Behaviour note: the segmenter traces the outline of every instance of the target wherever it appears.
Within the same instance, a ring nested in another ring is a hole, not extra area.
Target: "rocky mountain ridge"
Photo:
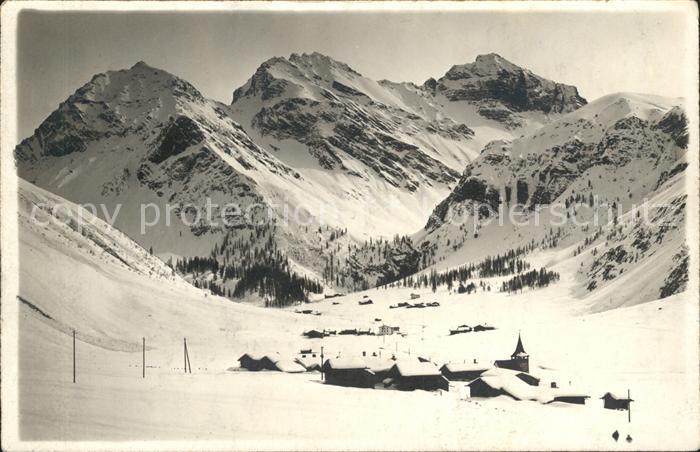
[[[603,194],[601,201],[623,205],[640,201],[682,173],[687,142],[687,121],[679,104],[660,97],[625,94],[611,95],[587,104],[575,88],[546,80],[493,54],[479,56],[474,63],[454,66],[441,78],[421,85],[370,80],[343,63],[317,53],[270,59],[261,65],[248,82],[234,92],[231,106],[209,100],[188,82],[141,62],[129,69],[98,74],[61,104],[16,151],[18,172],[24,179],[77,203],[105,203],[110,210],[122,208],[116,226],[145,247],[167,259],[191,258],[185,267],[198,269],[192,280],[226,293],[235,289],[235,281],[248,270],[241,262],[265,262],[279,273],[298,272],[310,288],[316,280],[341,290],[388,282],[430,266],[485,257],[463,251],[470,242],[483,251],[480,239],[503,238],[492,251],[517,247],[524,243],[573,243],[587,232],[579,229],[564,231],[542,228],[506,237],[482,225],[502,206],[521,205],[530,211],[559,202],[587,202],[592,191]],[[137,206],[179,204],[173,213],[193,220],[186,206],[204,208],[207,198],[219,205],[234,201],[249,215],[233,214],[228,224],[211,225],[200,220],[142,228]],[[481,203],[474,227],[448,225],[448,217]],[[309,220],[304,226],[287,221],[289,208],[301,208]],[[372,237],[398,237],[369,247]],[[506,113],[484,113],[489,107]],[[422,223],[425,229],[409,237]],[[259,268],[258,275],[272,274]]]

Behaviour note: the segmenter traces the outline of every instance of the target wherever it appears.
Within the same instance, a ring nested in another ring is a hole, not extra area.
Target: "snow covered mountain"
[[[416,191],[420,185],[444,184],[456,181],[457,172],[450,167],[468,160],[469,150],[467,145],[473,133],[467,126],[448,120],[429,122],[407,110],[378,83],[364,77],[346,65],[323,55],[315,53],[310,55],[292,55],[289,59],[274,58],[262,64],[251,79],[245,85],[234,92],[232,107],[236,118],[253,133],[285,159],[299,158],[294,150],[286,149],[285,140],[292,140],[305,145],[320,167],[327,170],[340,169],[361,179],[370,179],[372,171],[390,185]],[[443,155],[430,141],[440,144],[444,140],[463,152]]]
[[[140,61],[130,69],[99,74],[64,101],[16,151],[18,171],[22,178],[77,203],[93,203],[101,219],[115,218],[114,226],[165,260],[185,258],[175,268],[194,283],[231,297],[243,295],[267,278],[280,279],[318,291],[318,281],[340,290],[365,288],[404,277],[425,268],[449,268],[512,249],[565,246],[609,234],[600,227],[520,225],[498,209],[525,206],[525,216],[590,218],[599,205],[613,206],[619,217],[658,193],[685,169],[686,121],[678,100],[624,93],[606,96],[588,105],[573,87],[544,79],[494,54],[478,56],[473,63],[454,66],[441,78],[419,85],[370,80],[340,61],[315,53],[268,59],[234,95],[230,106],[204,98],[191,84]],[[582,285],[596,291],[612,278],[601,255],[588,268]],[[220,206],[235,202],[238,210],[217,222],[223,212],[214,210],[214,223],[195,216],[191,208],[207,211],[207,203]],[[450,221],[456,216],[463,217],[480,204],[474,224]],[[671,293],[683,285],[682,276],[664,284]],[[674,245],[675,268],[683,267],[683,253]],[[567,208],[559,213],[548,207],[561,203]],[[607,221],[614,217],[605,209],[599,216]],[[424,225],[424,230],[405,238]]]
[[[448,195],[464,165],[476,157],[484,143],[495,136],[508,138],[585,102],[579,98],[543,96],[542,91],[572,92],[494,56],[478,57],[472,72],[452,69],[435,90],[411,84],[369,80],[344,64],[317,53],[265,61],[247,83],[235,91],[231,107],[203,97],[197,89],[178,77],[140,62],[128,69],[98,74],[66,100],[15,150],[19,176],[76,203],[92,203],[101,219],[114,218],[114,226],[165,259],[184,257],[212,258],[222,265],[237,259],[250,263],[263,256],[311,278],[325,277],[338,255],[328,255],[330,239],[342,257],[346,245],[375,237],[409,233],[418,229],[438,201]],[[459,78],[463,84],[491,86],[489,79],[502,80],[513,78],[520,73],[513,87],[530,100],[504,104],[521,114],[519,124],[477,114],[474,129],[464,121],[471,118],[467,110],[494,103],[493,89],[462,99],[446,87]],[[236,202],[237,212],[226,215],[228,225],[196,217],[194,210],[207,211],[208,202],[218,207]],[[305,221],[288,221],[290,213]],[[230,283],[222,292],[234,290]]]
[[[479,55],[473,63],[454,66],[439,80],[429,79],[423,86],[435,95],[439,95],[458,105],[462,103],[476,107],[476,112],[482,117],[500,122],[509,128],[518,128],[526,125],[528,115],[532,121],[532,113],[547,114],[568,113],[586,104],[586,100],[579,96],[577,89],[573,86],[557,83],[543,78],[526,69],[519,67],[496,54]]]
[[[548,248],[571,248],[574,255],[586,250],[594,255],[580,263],[581,285],[586,288],[579,296],[601,288],[630,268],[651,263],[666,270],[652,272],[670,277],[669,281],[657,281],[637,293],[637,302],[651,300],[677,292],[683,286],[682,267],[687,264],[687,253],[683,254],[685,213],[684,172],[686,166],[687,122],[679,99],[665,99],[652,96],[622,93],[603,97],[521,138],[495,141],[487,145],[478,159],[468,165],[454,191],[435,208],[423,231],[414,236],[414,241],[437,256],[437,267],[448,267],[525,246]],[[631,287],[641,288],[640,284],[650,282],[647,277]]]
[[[74,202],[105,204],[110,214],[121,204],[115,225],[145,247],[152,246],[156,251],[185,255],[210,252],[212,245],[212,237],[224,232],[195,221],[190,228],[173,219],[171,228],[163,225],[142,231],[139,217],[142,204],[155,203],[164,211],[165,203],[203,207],[207,197],[219,205],[234,200],[244,207],[263,201],[262,188],[245,173],[255,170],[269,176],[294,179],[294,171],[256,146],[227,114],[225,106],[206,99],[191,85],[172,75],[141,62],[129,69],[99,74],[72,95],[40,125],[33,136],[23,141],[16,149],[18,172],[21,177]],[[182,209],[175,209],[171,215],[178,215]]]
[[[321,254],[314,231],[319,219],[305,214],[303,227],[299,222],[289,221],[281,228],[276,225],[284,219],[273,204],[287,200],[287,207],[295,213],[296,200],[292,195],[309,190],[297,172],[256,145],[230,116],[225,105],[206,99],[190,84],[168,73],[140,62],[130,69],[99,74],[72,95],[33,134],[16,148],[18,172],[21,177],[74,202],[92,204],[101,219],[114,219],[113,224],[141,245],[166,259],[184,257],[202,257],[223,265],[232,260],[240,267],[249,268],[253,263],[298,268],[303,275],[322,267]],[[234,288],[226,287],[214,289],[229,292]],[[233,209],[223,210],[227,204],[233,204]],[[211,211],[211,219],[205,217]]]
[[[337,202],[344,206],[343,197],[362,195],[366,203],[386,204],[383,199],[394,196],[406,210],[426,217],[425,207],[433,201],[435,195],[454,183],[465,164],[477,157],[484,144],[495,138],[509,138],[558,117],[559,113],[572,111],[585,103],[574,88],[541,78],[494,54],[478,56],[475,63],[454,67],[436,83],[427,82],[420,87],[413,84],[371,80],[344,64],[324,55],[313,53],[271,59],[263,63],[245,85],[234,91],[231,107],[233,115],[255,142],[308,178],[324,183],[330,171],[338,180],[333,184],[324,184],[325,189],[337,192]],[[386,232],[390,234],[412,232],[413,219],[407,219],[405,228],[395,224]],[[383,214],[373,211],[373,223],[383,223]],[[406,192],[424,200],[421,206],[406,197]],[[492,112],[499,109],[509,112],[507,117]],[[376,232],[377,226],[365,225]],[[345,217],[343,223],[354,223]]]

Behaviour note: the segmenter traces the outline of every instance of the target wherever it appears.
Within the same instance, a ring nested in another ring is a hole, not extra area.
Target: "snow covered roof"
[[[306,371],[306,368],[298,363],[291,360],[280,360],[275,363],[275,366],[281,371],[287,373],[301,373]]]
[[[442,374],[436,366],[429,362],[409,361],[396,362],[394,366],[401,376],[437,376]]]
[[[471,382],[468,386],[471,386],[479,381],[486,383],[489,386],[494,389],[501,390],[520,400],[539,400],[543,391],[536,387],[531,386],[521,380],[514,375],[505,374],[494,376],[482,376]]]
[[[377,357],[366,357],[364,360],[366,367],[375,372],[385,372],[390,370],[394,366],[395,362],[391,360]]]
[[[497,367],[491,367],[481,376],[496,376],[496,377],[505,375],[508,376],[515,376],[518,374],[523,373],[522,371],[505,368]]]
[[[368,368],[364,360],[358,357],[342,357],[340,358],[335,358],[329,359],[325,362],[324,366],[328,366],[333,369],[364,369]]]
[[[321,365],[320,359],[317,357],[308,356],[306,357],[296,357],[295,361],[303,366],[308,369],[309,367],[318,366],[320,367]]]
[[[450,372],[456,373],[458,372],[481,371],[485,371],[491,368],[491,366],[487,364],[473,363],[448,363],[443,366]]]
[[[518,377],[519,374],[530,375],[523,372],[518,372],[506,369],[491,369],[475,380],[468,384],[470,386],[478,381],[482,381],[494,389],[502,390],[508,394],[520,400],[531,400],[546,403],[552,402],[556,397],[577,397],[590,398],[585,392],[569,388],[552,388],[546,385],[534,386],[529,385]]]
[[[554,389],[550,389],[550,394],[552,398],[559,397],[579,397],[590,398],[590,396],[581,391],[574,390],[570,389],[556,389],[552,388]]]

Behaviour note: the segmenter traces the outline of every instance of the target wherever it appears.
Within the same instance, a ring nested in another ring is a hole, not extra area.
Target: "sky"
[[[622,91],[681,97],[688,79],[685,43],[693,42],[682,33],[690,33],[682,14],[677,12],[635,13],[540,12],[532,13],[457,11],[429,12],[258,12],[248,11],[163,13],[159,12],[51,12],[26,10],[19,14],[17,42],[18,116],[19,139],[26,138],[66,98],[98,73],[130,67],[139,60],[172,73],[190,82],[207,97],[230,104],[233,90],[245,83],[261,63],[274,56],[317,51],[342,61],[369,78],[421,83],[430,77],[440,78],[452,65],[472,62],[477,55],[494,52],[546,78],[577,86],[581,95],[590,101],[605,94]]]

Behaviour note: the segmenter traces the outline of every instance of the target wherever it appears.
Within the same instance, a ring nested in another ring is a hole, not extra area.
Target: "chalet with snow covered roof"
[[[276,358],[272,358],[266,355],[257,355],[246,353],[238,359],[241,368],[246,369],[250,371],[273,370],[278,370],[275,364]]]
[[[630,404],[633,400],[627,396],[620,394],[616,394],[608,392],[600,399],[604,400],[604,408],[608,409],[625,410],[629,410]]]
[[[322,368],[324,373],[325,383],[339,386],[365,388],[373,388],[377,381],[377,376],[371,371],[363,360],[359,358],[333,358],[325,361]]]
[[[494,363],[497,367],[519,371],[525,372],[525,373],[529,372],[529,356],[524,349],[521,338],[519,333],[518,339],[515,350],[511,356],[511,360],[498,360]]]
[[[252,371],[261,371],[265,370],[274,371],[279,371],[287,373],[299,373],[307,371],[302,365],[290,359],[282,359],[280,355],[276,353],[259,356],[246,353],[239,358],[240,367]]]
[[[508,369],[493,368],[485,372],[478,378],[469,383],[470,393],[471,397],[495,397],[503,395],[509,396],[516,400],[538,400],[542,398],[542,391],[538,388],[529,384],[518,376],[519,372]]]
[[[449,392],[449,382],[435,365],[428,362],[410,361],[395,363],[388,374],[390,381],[389,386],[400,390],[421,390],[432,391],[441,389]]]
[[[310,329],[312,330],[304,331],[303,335],[309,338],[322,338],[326,336],[326,335],[325,331],[323,331],[315,329]]]

